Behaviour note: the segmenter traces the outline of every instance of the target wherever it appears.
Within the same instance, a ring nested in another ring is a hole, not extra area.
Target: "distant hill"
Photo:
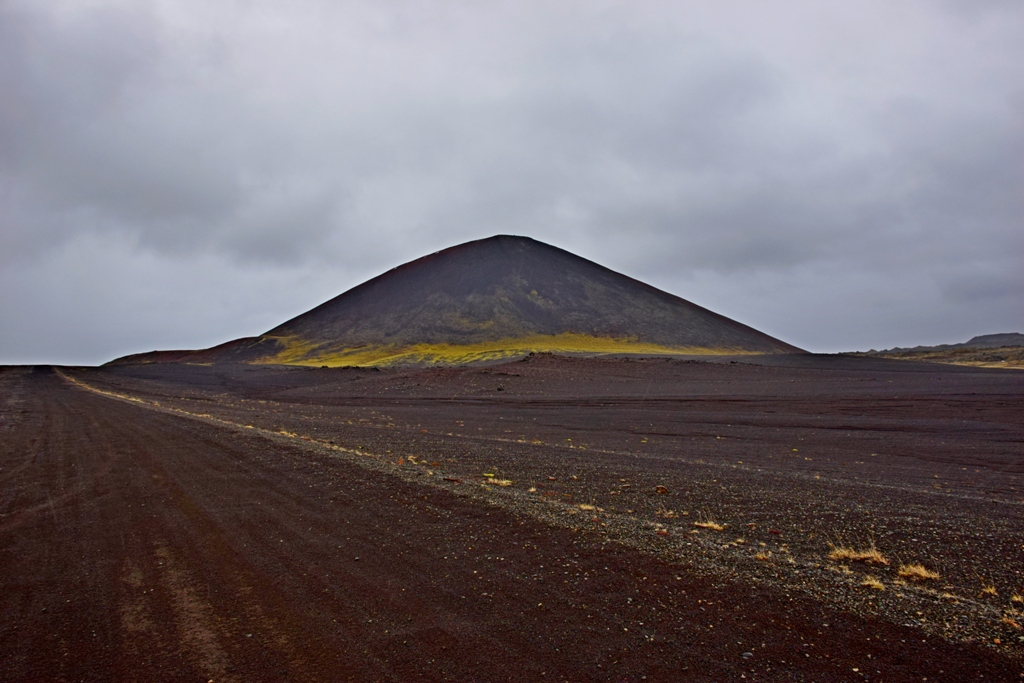
[[[659,355],[801,353],[800,349],[737,322],[563,250],[525,237],[497,236],[452,247],[392,269],[255,338],[237,340],[205,351],[138,354],[113,361],[118,364],[145,362],[238,362],[312,365],[457,364],[496,360],[534,352]]]
[[[976,336],[966,342],[933,346],[919,346],[911,348],[898,347],[879,351],[873,350],[855,355],[864,355],[868,356],[985,367],[1024,368],[1024,334],[1016,333],[1000,333]]]
[[[960,345],[954,345],[969,348],[995,348],[1018,347],[1024,347],[1024,334],[1016,333],[1002,333],[977,336],[965,343]]]

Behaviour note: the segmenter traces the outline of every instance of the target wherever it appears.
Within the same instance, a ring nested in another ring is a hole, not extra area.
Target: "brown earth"
[[[413,370],[318,369],[159,365],[97,369],[9,368],[0,370],[0,674],[5,681],[148,680],[759,681],[1021,681],[1024,646],[1024,373],[855,358],[778,356],[732,363],[539,357],[485,368]],[[875,547],[890,564],[829,560],[831,546]],[[941,578],[914,582],[897,576],[901,564],[921,563]],[[861,586],[870,575],[882,589]]]

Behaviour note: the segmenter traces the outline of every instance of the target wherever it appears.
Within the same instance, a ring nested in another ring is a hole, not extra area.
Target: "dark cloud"
[[[0,316],[13,323],[0,336],[0,361],[54,360],[101,361],[127,350],[208,343],[261,331],[389,267],[451,244],[500,232],[534,235],[800,344],[821,350],[951,341],[980,332],[1018,330],[1022,311],[1024,92],[1019,70],[1024,9],[1016,2],[860,4],[828,7],[806,1],[765,8],[747,3],[320,3],[0,2],[0,279]]]

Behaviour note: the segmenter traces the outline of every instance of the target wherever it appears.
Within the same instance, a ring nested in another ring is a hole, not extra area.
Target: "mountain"
[[[951,344],[944,344],[932,346],[919,346],[906,348],[896,347],[879,351],[873,350],[864,353],[867,355],[893,356],[900,355],[919,355],[953,351],[964,351],[992,349],[1012,349],[1024,346],[1024,334],[1016,333],[999,333],[975,336],[966,342]]]
[[[126,357],[114,363],[169,361],[277,363],[311,365],[459,364],[494,360],[543,351],[576,354],[626,354],[659,355],[801,353],[799,349],[742,324],[558,248],[524,237],[501,235],[455,246],[394,268],[261,335],[197,352],[157,352]]]
[[[999,333],[985,335],[975,336],[966,343],[955,345],[970,348],[995,348],[1024,347],[1024,334],[1016,333]]]
[[[966,342],[931,346],[918,346],[910,348],[897,347],[879,351],[857,352],[849,355],[865,356],[979,367],[1024,369],[1024,334],[1016,333],[1000,333],[976,336]]]

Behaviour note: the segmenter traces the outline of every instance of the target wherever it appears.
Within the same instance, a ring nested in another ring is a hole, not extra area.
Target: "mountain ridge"
[[[975,336],[966,342],[928,346],[921,345],[907,348],[899,347],[888,349],[857,352],[848,355],[885,358],[995,368],[1024,368],[1024,334],[1016,333],[998,333]]]

